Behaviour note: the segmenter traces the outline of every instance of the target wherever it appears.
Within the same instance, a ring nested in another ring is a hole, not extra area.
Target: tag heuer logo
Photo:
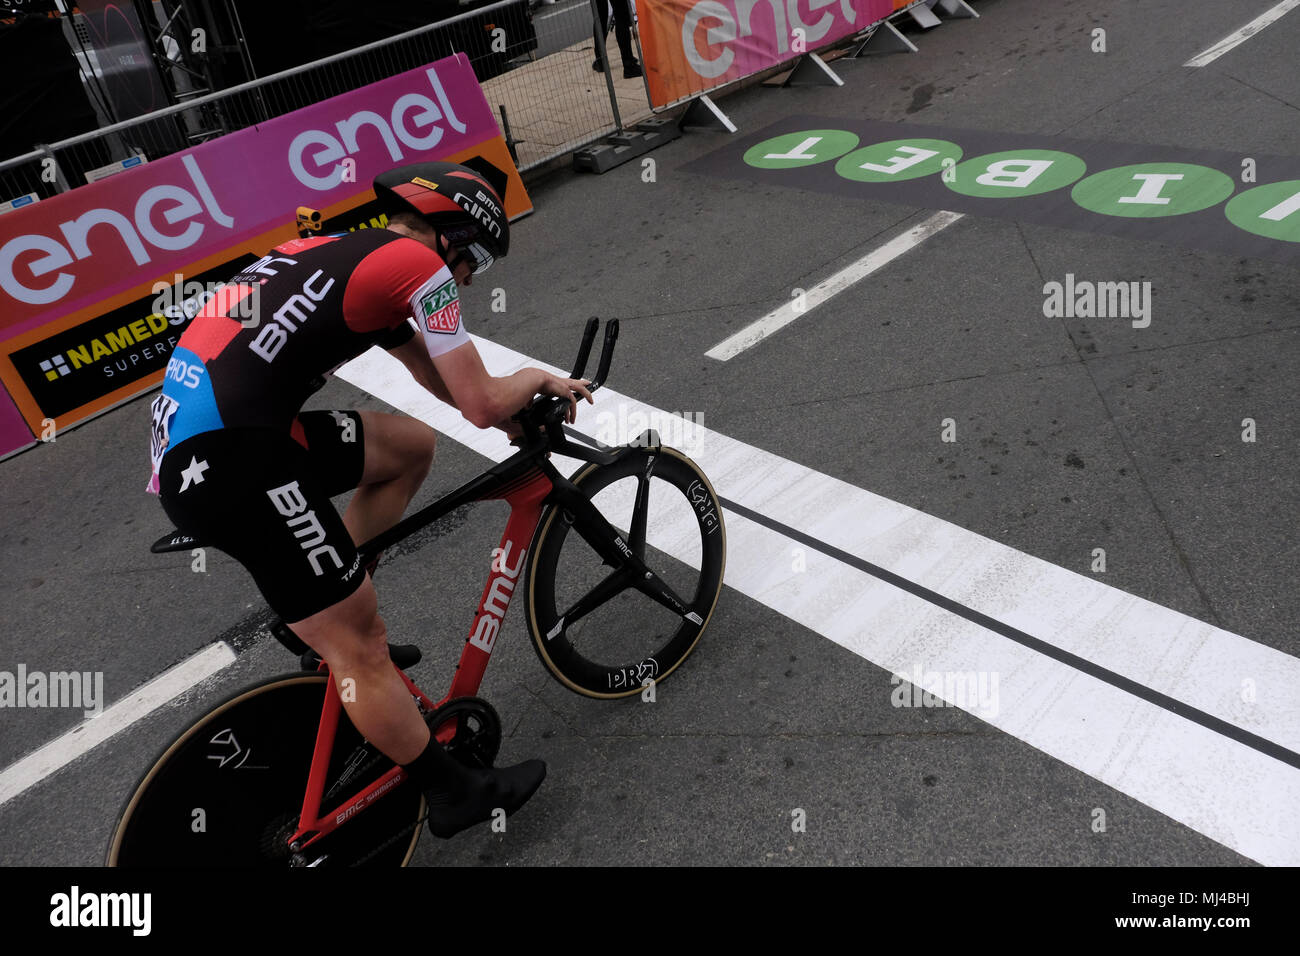
[[[422,300],[421,305],[426,316],[444,308],[451,302],[459,298],[454,280],[449,280],[427,294]]]
[[[458,330],[460,318],[460,305],[454,280],[450,280],[435,289],[421,299],[420,304],[423,320],[427,329],[431,332],[453,334]]]

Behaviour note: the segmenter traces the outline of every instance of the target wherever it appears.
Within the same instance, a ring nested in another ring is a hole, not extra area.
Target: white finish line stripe
[[[216,642],[143,685],[106,709],[97,717],[91,718],[5,769],[0,775],[0,805],[89,751],[189,689],[234,662],[236,655],[224,642]]]
[[[960,213],[941,211],[869,253],[849,266],[824,280],[805,293],[802,303],[791,300],[708,350],[706,356],[722,361],[732,358],[810,312],[818,306],[891,262],[963,217]]]
[[[1091,661],[1063,650],[871,564],[720,496],[725,510],[737,513],[786,537],[914,595],[967,620],[1090,675],[1259,751],[1300,770],[1300,754],[1221,719],[1189,707],[1184,703],[1096,665]]]
[[[1232,50],[1273,23],[1292,10],[1300,6],[1300,0],[1285,0],[1270,9],[1245,26],[1231,34],[1185,63],[1184,67],[1203,67]]]
[[[794,539],[730,511],[727,585],[892,672],[907,677],[917,671],[997,674],[999,703],[990,711],[970,701],[948,700],[983,720],[1252,859],[1271,864],[1300,864],[1300,771],[1278,759],[956,614],[818,550],[805,554],[806,571],[793,570]],[[1058,649],[1294,753],[1300,750],[1300,660],[1037,559],[928,515],[701,427],[699,447],[691,451],[722,497]],[[496,461],[514,453],[499,432],[476,429],[416,385],[398,361],[376,349],[340,369],[339,375]],[[498,376],[527,365],[548,366],[476,337],[488,369]],[[662,431],[669,414],[604,388],[596,393],[596,412],[625,408],[650,416]],[[673,528],[655,529],[651,543],[672,554]],[[879,693],[893,690],[882,680]]]

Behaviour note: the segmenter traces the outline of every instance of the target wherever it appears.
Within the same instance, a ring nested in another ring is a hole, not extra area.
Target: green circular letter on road
[[[1083,159],[1068,153],[1049,150],[1028,149],[982,155],[960,163],[945,175],[945,184],[955,192],[972,197],[1005,198],[1039,195],[1069,186],[1085,174],[1087,167]]]
[[[1292,242],[1300,242],[1300,179],[1259,186],[1243,192],[1231,199],[1225,208],[1225,215],[1237,227],[1252,233],[1274,239]]]
[[[962,147],[947,141],[928,139],[904,139],[874,144],[854,151],[840,158],[835,167],[836,174],[851,180],[867,182],[892,182],[914,179],[942,172],[945,159],[955,164],[962,156]]]
[[[1235,187],[1232,179],[1218,170],[1198,165],[1174,163],[1150,163],[1126,166],[1099,172],[1078,183],[1072,191],[1072,198],[1080,206],[1098,214],[1131,218],[1155,218],[1187,214],[1214,206],[1231,195]]]
[[[860,141],[856,134],[839,130],[810,130],[777,136],[759,143],[749,148],[742,157],[745,163],[754,167],[772,169],[787,169],[817,164],[840,156],[854,149]]]

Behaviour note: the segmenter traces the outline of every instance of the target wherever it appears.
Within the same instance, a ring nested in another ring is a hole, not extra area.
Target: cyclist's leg
[[[309,442],[271,429],[245,429],[212,432],[190,438],[169,451],[160,468],[161,502],[180,531],[204,538],[248,568],[271,607],[328,663],[348,716],[358,731],[394,761],[403,764],[430,801],[430,829],[444,838],[489,818],[496,807],[511,813],[532,796],[546,774],[540,760],[491,771],[463,768],[433,739],[415,704],[388,657],[386,630],[378,615],[374,587],[363,569],[347,528],[329,500],[340,477],[327,467],[322,477],[314,466],[340,463],[342,456],[330,461],[321,442],[316,447],[322,458],[307,453]]]
[[[429,744],[430,733],[409,693],[389,657],[386,626],[378,613],[374,587],[367,575],[359,588],[340,602],[300,620],[287,622],[295,633],[327,662],[349,718],[360,733],[395,762],[405,764],[414,761]]]
[[[435,454],[436,432],[418,419],[373,411],[361,411],[365,441],[365,466],[361,482],[342,519],[358,543],[366,541],[397,523],[429,472]]]
[[[293,435],[270,429],[222,430],[193,437],[169,452],[160,470],[161,502],[180,530],[198,536],[237,559],[251,574],[270,605],[293,630],[328,663],[350,719],[359,731],[396,762],[415,759],[427,743],[430,733],[388,656],[385,625],[378,615],[374,588],[361,565],[351,536],[329,499],[347,475],[337,470],[349,455],[355,475],[361,472],[359,446],[331,456],[329,442],[313,434],[316,420],[309,414],[305,427],[308,438],[318,438],[312,450],[298,427]]]
[[[357,489],[342,518],[356,544],[365,542],[397,522],[429,472],[435,451],[436,432],[419,420],[405,416],[369,411],[301,413],[295,435],[311,456],[314,469],[331,497],[353,488]]]
[[[530,798],[545,778],[546,764],[535,759],[511,767],[482,770],[461,766],[431,735],[405,685],[389,659],[386,628],[378,614],[374,586],[366,574],[357,590],[341,601],[306,618],[290,622],[291,629],[328,663],[349,718],[358,731],[395,762],[402,764],[428,801],[430,830],[445,838],[490,818],[498,807],[511,814]]]

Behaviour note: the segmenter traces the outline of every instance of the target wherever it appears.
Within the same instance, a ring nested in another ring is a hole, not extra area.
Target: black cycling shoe
[[[643,76],[643,72],[640,65],[637,61],[633,60],[629,63],[625,62],[623,73],[625,79],[635,78]]]
[[[546,775],[546,764],[540,760],[530,760],[512,767],[483,769],[464,768],[464,772],[455,783],[457,792],[426,791],[425,796],[429,806],[428,822],[430,830],[435,836],[446,839],[474,825],[490,820],[498,808],[503,809],[508,817],[520,808],[538,790]]]

